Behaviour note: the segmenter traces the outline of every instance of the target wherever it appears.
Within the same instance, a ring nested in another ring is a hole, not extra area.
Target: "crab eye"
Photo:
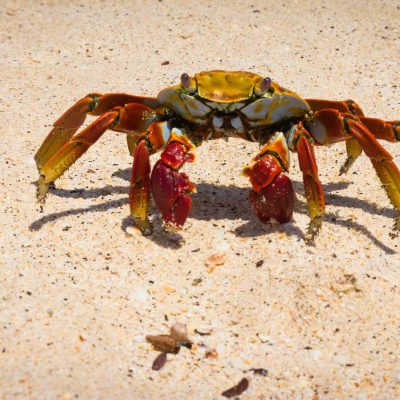
[[[183,73],[181,76],[181,83],[184,88],[189,88],[190,86],[191,80],[188,74],[187,73]]]
[[[272,82],[270,78],[268,77],[267,77],[263,79],[260,84],[260,88],[261,92],[265,93],[266,92],[270,89]]]

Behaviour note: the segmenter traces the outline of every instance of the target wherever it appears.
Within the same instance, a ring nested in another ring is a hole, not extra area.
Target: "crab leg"
[[[148,212],[150,193],[150,177],[151,169],[149,156],[164,147],[170,137],[171,131],[169,124],[166,121],[161,123],[154,123],[150,124],[145,135],[139,138],[137,146],[134,154],[134,158],[131,175],[130,185],[129,200],[131,216],[135,223],[140,229],[145,236],[151,234],[151,226],[148,217]]]
[[[149,157],[149,149],[145,140],[141,140],[136,147],[131,175],[129,197],[131,216],[136,226],[138,226],[144,235],[148,235],[151,234],[151,226],[148,217],[148,212],[150,193],[150,175],[151,169]]]
[[[400,141],[400,121],[386,121],[374,118],[364,117],[360,117],[359,119],[363,125],[365,125],[372,134],[378,139],[379,139],[391,142],[395,142]]]
[[[148,218],[148,208],[150,193],[150,188],[157,207],[162,214],[164,221],[179,227],[183,225],[191,208],[191,200],[189,193],[195,191],[195,187],[186,174],[177,172],[185,162],[192,162],[195,156],[189,151],[194,147],[186,136],[178,128],[171,129],[168,123],[154,123],[150,126],[146,135],[141,138],[136,149],[132,171],[130,191],[130,201],[131,215],[135,223],[145,235],[151,233],[151,228]],[[160,160],[156,163],[150,176],[150,167],[149,156],[165,146]]]
[[[371,131],[362,123],[360,119],[349,114],[345,114],[335,110],[324,110],[316,113],[308,123],[308,130],[314,139],[319,144],[329,144],[353,138],[357,140],[362,149],[370,159],[374,167],[391,202],[398,213],[394,227],[398,231],[400,231],[400,172],[394,162],[392,157],[379,143]]]
[[[120,107],[130,103],[135,103],[154,108],[159,107],[158,102],[153,98],[140,97],[122,93],[108,94],[103,95],[96,93],[92,93],[79,100],[71,107],[53,124],[53,128],[44,141],[34,157],[39,170],[62,146],[70,140],[84,122],[87,114],[98,116],[106,112],[110,111],[115,107]]]
[[[68,110],[53,124],[53,128],[44,141],[34,157],[39,171],[43,166],[53,155],[58,150],[71,138],[83,123],[86,117],[86,113],[94,106],[94,97],[88,96],[81,99]]]
[[[330,109],[338,111],[342,113],[351,114],[357,116],[359,119],[377,139],[393,142],[400,141],[400,120],[388,121],[375,118],[365,117],[364,114],[359,105],[352,100],[340,101],[334,101],[315,99],[308,99],[306,100],[313,112]]]
[[[361,116],[365,116],[360,106],[356,102],[352,100],[334,101],[330,100],[314,99],[306,99],[306,101],[309,105],[312,111],[316,112],[317,111],[328,109],[332,109],[337,110],[341,112]]]
[[[362,148],[371,161],[375,169],[390,200],[397,211],[398,214],[395,223],[394,228],[396,231],[400,231],[400,173],[391,156],[379,143],[367,128],[357,121],[353,120],[349,120],[347,123],[351,134],[358,140]]]
[[[310,218],[310,221],[306,237],[306,242],[311,243],[321,227],[325,210],[325,202],[323,188],[318,176],[318,170],[313,148],[313,144],[314,142],[309,132],[304,127],[301,121],[294,129],[294,131],[290,136],[291,143],[288,144],[297,151],[300,168],[303,174],[303,180]]]
[[[155,114],[153,110],[146,106],[139,104],[128,104],[123,108],[119,107],[115,107],[113,111],[109,111],[104,113],[96,120],[91,124],[80,132],[72,136],[60,147],[58,142],[56,147],[54,141],[52,147],[41,160],[45,162],[39,168],[39,175],[37,194],[39,202],[43,207],[49,185],[62,175],[78,158],[86,152],[88,148],[98,140],[107,129],[111,129],[124,132],[145,131],[147,127],[155,119]]]
[[[290,221],[293,213],[295,197],[294,191],[290,179],[281,172],[288,171],[289,163],[289,153],[285,138],[281,132],[273,136],[269,142],[263,147],[258,155],[253,159],[254,163],[244,168],[243,174],[249,177],[253,188],[250,192],[249,197],[254,212],[262,222],[267,223],[272,220],[276,220],[281,223]]]
[[[345,113],[356,115],[360,117],[365,116],[360,106],[356,102],[352,100],[336,101],[316,99],[306,99],[311,108],[314,112],[320,110],[333,109]],[[357,140],[353,138],[351,138],[346,141],[346,147],[347,157],[344,163],[340,169],[339,176],[347,173],[350,168],[361,154],[362,153],[362,149]]]
[[[352,100],[338,101],[333,101],[317,99],[307,99],[306,101],[314,112],[328,109],[340,111],[340,112],[355,115],[360,120],[377,139],[393,142],[400,141],[400,121],[385,121],[380,119],[365,117],[363,112],[359,105]],[[344,174],[350,167],[361,153],[362,149],[357,140],[351,137],[346,143],[347,153],[348,157],[345,163],[340,170],[340,175]]]

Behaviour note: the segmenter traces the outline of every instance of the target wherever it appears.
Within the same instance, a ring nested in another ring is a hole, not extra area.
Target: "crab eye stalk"
[[[259,96],[261,96],[267,92],[269,91],[269,90],[272,86],[272,82],[271,78],[267,77],[264,77],[255,87],[255,94]]]
[[[190,86],[190,78],[188,74],[187,73],[183,73],[181,76],[181,83],[184,88],[188,89]]]
[[[272,82],[270,78],[268,77],[267,77],[263,79],[260,84],[260,90],[264,93],[270,89]]]
[[[187,73],[183,73],[181,76],[181,87],[190,93],[192,93],[196,92],[197,87],[195,79],[191,78]]]

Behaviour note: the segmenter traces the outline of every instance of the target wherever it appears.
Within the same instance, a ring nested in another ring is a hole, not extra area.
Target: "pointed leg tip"
[[[151,236],[153,232],[153,228],[150,226],[146,227],[140,227],[141,233],[142,231],[143,236]]]
[[[136,227],[139,228],[143,236],[150,236],[153,232],[153,228],[149,220],[147,219],[143,220],[137,217],[133,216],[132,217],[132,218]]]
[[[348,168],[347,170],[343,165],[340,169],[339,174],[339,176],[341,176],[347,173],[348,172]]]
[[[347,159],[346,161],[340,168],[339,172],[339,176],[343,175],[348,172],[349,167],[347,165]]]
[[[323,218],[322,216],[318,216],[314,218],[313,218],[310,222],[306,233],[304,239],[307,245],[314,245],[314,241],[320,230],[322,225]]]
[[[395,219],[392,232],[389,234],[392,239],[398,238],[400,233],[400,212],[399,212]]]
[[[40,209],[41,213],[45,204],[48,191],[49,187],[49,185],[45,183],[45,177],[41,174],[37,182],[37,188],[36,192],[37,200],[39,204]]]
[[[311,246],[315,245],[315,238],[317,234],[317,232],[313,232],[307,231],[307,232],[304,237],[304,239],[305,243],[309,246]]]
[[[351,166],[352,166],[356,159],[353,157],[348,157],[345,162],[341,167],[339,172],[339,176],[346,174],[349,170]]]

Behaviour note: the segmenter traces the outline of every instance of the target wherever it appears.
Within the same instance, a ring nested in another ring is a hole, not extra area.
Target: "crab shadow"
[[[191,218],[208,221],[225,219],[234,220],[241,220],[246,221],[232,231],[237,237],[253,237],[275,232],[284,232],[290,236],[295,236],[301,241],[304,237],[304,233],[292,223],[277,225],[262,224],[252,212],[248,200],[248,188],[201,183],[197,183],[197,192],[193,199],[193,206],[190,214]],[[367,201],[333,193],[344,189],[350,184],[345,182],[323,184],[326,195],[326,203],[340,207],[358,208],[372,215],[382,215],[390,219],[395,219],[395,211],[387,207],[378,207]],[[116,200],[106,201],[102,203],[46,215],[33,222],[28,228],[32,231],[38,231],[47,223],[69,216],[100,212],[128,205],[128,197]],[[108,185],[102,188],[69,190],[63,189],[50,189],[51,195],[67,198],[83,199],[100,198],[104,199],[108,196],[118,194],[127,194],[130,188],[126,185],[116,186]],[[153,216],[154,231],[149,237],[152,241],[163,247],[172,248],[179,248],[182,244],[182,237],[179,233],[167,231],[161,227],[162,223],[160,215],[152,205],[149,210]],[[325,213],[324,223],[330,223],[360,232],[374,244],[388,254],[397,253],[378,239],[364,226],[352,220],[346,220],[333,213]],[[304,200],[304,191],[302,182],[293,182],[297,198],[295,206],[295,213],[308,214],[307,206]],[[129,181],[130,169],[116,171],[113,176]],[[121,228],[124,232],[128,226],[134,226],[129,215],[122,220]]]

